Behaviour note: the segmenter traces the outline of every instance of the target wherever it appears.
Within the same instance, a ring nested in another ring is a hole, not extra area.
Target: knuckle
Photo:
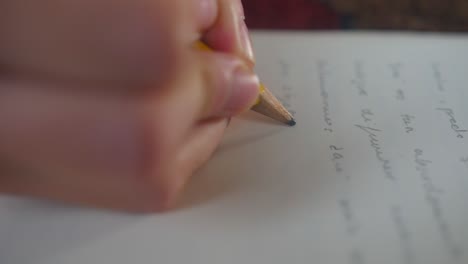
[[[171,208],[174,204],[178,195],[181,182],[179,181],[181,173],[180,167],[176,165],[177,147],[178,143],[176,135],[168,129],[165,123],[156,125],[151,120],[146,122],[143,134],[144,151],[141,172],[137,178],[140,194],[138,194],[141,198],[141,204],[137,206],[143,211],[154,212],[165,211]]]

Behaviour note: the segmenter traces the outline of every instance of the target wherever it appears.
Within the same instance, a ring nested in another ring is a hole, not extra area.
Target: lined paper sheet
[[[43,264],[120,263],[199,264],[212,263],[235,264],[243,263],[270,264],[296,263],[337,264],[417,264],[468,264],[468,37],[366,33],[350,34],[256,32],[253,37],[257,58],[256,69],[262,79],[294,114],[298,123],[295,127],[285,127],[253,113],[235,119],[219,149],[209,164],[198,173],[190,184],[180,209],[164,215],[138,216],[125,216],[81,209],[60,207],[35,201],[7,198],[0,199],[0,263]]]

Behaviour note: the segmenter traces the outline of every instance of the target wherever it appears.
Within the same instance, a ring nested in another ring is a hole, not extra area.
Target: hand
[[[207,161],[221,140],[228,118],[250,108],[258,95],[258,79],[250,70],[254,60],[240,0],[90,0],[76,1],[54,0],[3,0],[0,6],[0,192],[53,199],[93,207],[145,212],[165,210],[172,207],[190,176]],[[202,52],[193,48],[193,43],[201,38],[218,52]]]

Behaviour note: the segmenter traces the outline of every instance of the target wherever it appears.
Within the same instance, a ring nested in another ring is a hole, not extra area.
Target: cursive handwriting
[[[391,207],[390,212],[400,243],[402,254],[403,259],[403,263],[408,264],[414,263],[415,258],[414,253],[411,242],[412,242],[412,237],[406,222],[403,215],[402,209],[398,206],[393,206],[395,207]]]
[[[293,89],[288,83],[290,82],[290,66],[286,61],[282,60],[280,60],[278,64],[279,64],[281,76],[282,83],[281,85],[282,95],[278,98],[280,101],[284,106],[284,107],[290,111],[293,116],[296,112],[292,109]]]
[[[383,148],[380,141],[378,133],[382,132],[381,130],[368,126],[364,126],[356,124],[355,126],[368,135],[369,143],[371,148],[374,150],[376,159],[381,163],[381,166],[384,173],[387,179],[394,181],[396,180],[393,174],[391,165],[389,160],[385,158],[384,157]]]
[[[401,75],[401,68],[403,67],[402,63],[392,63],[388,65],[388,66],[391,72],[392,78],[396,79],[400,79]]]
[[[440,69],[440,67],[438,63],[433,63],[432,65],[432,69],[434,80],[435,80],[437,89],[441,92],[445,92],[445,82],[443,78],[442,73]]]
[[[364,121],[364,122],[368,123],[372,121],[372,118],[374,114],[373,113],[370,109],[362,109],[361,112],[361,116]]]
[[[404,128],[406,133],[409,133],[414,131],[414,128],[412,126],[413,121],[415,118],[414,116],[406,114],[401,115],[401,116],[403,123]]]
[[[414,152],[414,162],[415,162],[417,166],[416,167],[417,170],[420,174],[421,178],[425,179],[426,180],[430,179],[427,175],[427,168],[430,163],[432,163],[432,161],[423,159],[423,151],[420,149],[415,149]]]
[[[404,91],[402,89],[398,89],[396,90],[396,94],[395,96],[397,100],[404,101],[406,99]]]
[[[449,108],[437,108],[436,110],[440,111],[446,114],[446,115],[449,119],[451,129],[455,132],[457,138],[463,139],[464,137],[463,133],[464,133],[468,132],[468,130],[460,128],[460,126],[456,118],[453,110]]]
[[[340,174],[343,170],[341,163],[343,161],[344,157],[342,153],[342,152],[344,149],[343,148],[339,148],[333,145],[330,146],[331,153],[332,151],[331,159],[334,164],[335,171]]]
[[[397,63],[392,63],[388,65],[392,78],[399,81],[403,82],[405,81],[401,80],[401,74],[403,66],[403,64],[399,62]],[[401,89],[397,89],[396,92],[395,97],[397,100],[404,101],[405,99],[405,95],[403,90]]]
[[[416,170],[419,174],[423,187],[425,194],[425,199],[428,204],[430,208],[435,222],[438,228],[440,234],[446,246],[451,254],[454,258],[458,258],[462,253],[462,249],[457,245],[453,239],[452,233],[450,229],[449,224],[445,218],[443,207],[440,200],[440,195],[444,194],[444,191],[438,188],[434,183],[429,173],[429,167],[432,163],[432,161],[424,158],[424,154],[423,150],[419,149],[414,149],[414,161],[416,165]]]
[[[342,215],[345,221],[346,231],[349,236],[356,236],[360,228],[355,218],[355,213],[350,201],[346,199],[343,199],[338,202]]]
[[[323,119],[326,125],[327,126],[323,129],[328,132],[333,132],[332,127],[333,124],[332,121],[330,114],[329,95],[326,88],[327,82],[327,75],[328,73],[326,67],[327,67],[327,63],[323,61],[318,61],[317,65],[319,80],[320,95],[322,99],[322,101]]]
[[[363,67],[363,63],[359,61],[355,61],[353,69],[354,71],[354,75],[352,80],[351,81],[351,85],[355,87],[357,90],[359,95],[363,96],[367,96],[368,94],[366,90],[366,79]]]

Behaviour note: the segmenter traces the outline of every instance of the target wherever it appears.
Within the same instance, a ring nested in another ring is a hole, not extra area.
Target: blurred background
[[[294,29],[298,30],[309,29],[356,29],[389,30],[432,31],[451,32],[468,32],[468,0],[243,0],[246,16],[246,22],[251,29]]]

